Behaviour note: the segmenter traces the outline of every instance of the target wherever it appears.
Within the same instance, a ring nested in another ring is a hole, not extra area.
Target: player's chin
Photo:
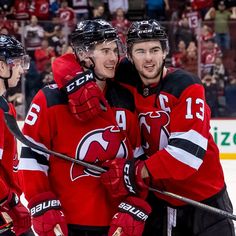
[[[105,78],[109,79],[114,78],[115,74],[115,71],[106,71],[104,74],[104,78]]]

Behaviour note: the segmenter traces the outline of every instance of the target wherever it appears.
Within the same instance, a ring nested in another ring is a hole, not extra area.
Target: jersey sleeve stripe
[[[0,161],[2,159],[3,153],[3,149],[0,149]]]
[[[165,149],[172,157],[181,162],[197,170],[201,165],[203,161],[203,160],[180,148],[175,147],[170,145],[168,145]]]
[[[37,145],[46,149],[47,149],[47,147],[41,143],[37,142],[32,138],[29,136],[25,135],[25,137],[33,143],[37,144]],[[33,151],[37,153],[46,157],[47,159],[48,161],[49,159],[49,157],[50,155],[46,153],[40,151],[32,148]],[[28,147],[26,145],[22,144],[22,147]]]
[[[45,156],[38,153],[37,153],[33,150],[28,147],[22,147],[21,154],[21,159],[35,159],[39,165],[40,164],[47,166],[49,165],[49,162]]]
[[[192,154],[193,155],[201,159],[203,159],[206,151],[204,149],[190,141],[184,139],[176,138],[170,140],[169,145],[176,147],[185,151]]]
[[[187,132],[172,132],[170,136],[170,139],[178,138],[183,139],[190,141],[195,144],[201,147],[202,149],[207,150],[208,142],[208,140],[196,131],[194,130],[190,130]]]
[[[48,171],[49,167],[45,165],[40,165],[42,164],[37,163],[36,159],[28,159],[20,158],[19,166],[18,170],[25,170],[36,171],[40,171],[45,173],[45,175],[48,175]]]

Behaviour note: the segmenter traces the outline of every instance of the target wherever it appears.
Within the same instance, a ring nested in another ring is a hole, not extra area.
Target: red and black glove
[[[146,199],[148,192],[148,188],[147,184],[148,180],[144,181],[141,175],[142,168],[145,166],[144,161],[136,160],[135,159],[129,160],[119,158],[115,158],[115,159],[104,162],[102,166],[109,170],[101,174],[101,181],[109,192],[112,197],[117,198],[125,197],[129,194],[133,194],[141,197]]]
[[[87,121],[97,116],[102,112],[107,111],[108,104],[101,90],[96,83],[93,77],[93,72],[88,70],[88,71],[81,73],[77,75],[68,82],[62,89],[67,93],[69,101],[69,106],[72,113],[78,120],[82,121]]]
[[[41,236],[55,236],[55,232],[59,230],[60,232],[61,230],[61,235],[67,236],[68,234],[67,226],[63,212],[61,210],[61,206],[60,201],[56,199],[54,194],[50,192],[46,192],[36,196],[32,199],[29,202],[28,206],[32,217],[32,221],[33,227],[36,233]]]
[[[56,82],[59,88],[63,90],[67,94],[69,102],[69,108],[76,118],[83,122],[90,120],[98,115],[102,112],[107,110],[108,104],[101,90],[96,83],[93,72],[90,69],[84,72],[82,68],[79,64],[74,55],[74,54],[69,53],[61,56],[55,59],[52,64],[52,70],[55,82]]]
[[[128,197],[125,201],[121,202],[118,207],[118,212],[114,215],[110,225],[108,236],[112,236],[117,231],[121,232],[121,234],[119,235],[126,236],[141,236],[143,232],[145,224],[145,222],[147,219],[151,211],[151,208],[147,202],[141,198],[135,197]]]
[[[31,225],[31,218],[29,212],[26,207],[24,207],[19,198],[17,194],[12,191],[10,191],[7,198],[5,200],[4,199],[0,205],[0,211],[8,214],[13,222],[13,230],[17,236],[22,234],[26,232],[30,229]]]

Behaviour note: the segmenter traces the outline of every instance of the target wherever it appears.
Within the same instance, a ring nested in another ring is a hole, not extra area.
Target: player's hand
[[[69,53],[64,55],[57,58],[53,61],[52,68],[54,79],[60,89],[61,89],[67,94],[69,103],[69,107],[73,115],[79,120],[83,122],[90,120],[97,116],[102,112],[107,111],[108,104],[101,90],[96,83],[93,72],[91,70],[83,71],[82,67],[79,64],[74,55],[74,54]]]
[[[10,191],[8,195],[7,199],[0,204],[0,211],[6,213],[2,215],[4,216],[6,215],[10,217],[13,222],[13,229],[15,233],[17,236],[22,234],[26,232],[30,229],[31,225],[31,218],[29,212],[26,207],[24,207],[19,198],[17,194],[12,191]]]
[[[32,218],[32,221],[33,227],[36,233],[41,236],[55,236],[55,229],[59,228],[62,233],[61,235],[67,236],[68,234],[67,226],[63,212],[61,210],[61,206],[59,200],[56,199],[54,194],[50,192],[46,192],[46,193],[39,194],[29,201],[29,206]]]
[[[75,117],[79,120],[83,122],[85,122],[92,119],[97,116],[102,112],[106,111],[108,106],[108,104],[101,90],[93,79],[93,74],[91,71],[87,71],[77,75],[77,76],[69,81],[63,88],[66,92],[68,95],[69,106],[70,110]],[[85,81],[85,76],[89,76],[89,81]],[[78,86],[77,84],[76,86],[76,81],[78,81],[81,80],[81,81]],[[73,88],[72,90],[70,89]]]
[[[118,235],[127,236],[141,236],[143,232],[145,223],[151,211],[151,208],[148,203],[144,200],[140,198],[136,197],[128,197],[125,201],[121,202],[118,207],[118,212],[114,215],[110,225],[108,236],[120,236]]]
[[[148,187],[144,181],[142,177],[142,170],[144,166],[144,161],[137,160],[133,159],[134,160],[128,160],[119,158],[115,158],[115,159],[104,162],[102,166],[108,170],[106,172],[101,174],[101,181],[109,192],[112,197],[117,198],[121,198],[126,196],[129,194],[133,194],[141,197],[146,199],[148,192]]]

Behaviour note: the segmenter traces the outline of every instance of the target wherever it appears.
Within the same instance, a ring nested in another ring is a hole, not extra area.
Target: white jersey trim
[[[207,150],[208,140],[199,133],[196,131],[191,129],[187,132],[175,132],[171,133],[170,138],[170,139],[177,138],[184,139],[189,141],[199,146],[205,150]]]
[[[2,159],[3,153],[3,149],[0,149],[0,159]]]
[[[49,167],[45,165],[39,164],[37,161],[37,160],[29,158],[25,159],[26,158],[20,158],[20,160],[18,170],[22,170],[39,171],[43,172],[47,175],[48,175],[48,171]]]
[[[169,145],[164,149],[172,156],[177,160],[197,170],[198,170],[201,165],[203,161],[195,156],[184,150],[170,145]]]

